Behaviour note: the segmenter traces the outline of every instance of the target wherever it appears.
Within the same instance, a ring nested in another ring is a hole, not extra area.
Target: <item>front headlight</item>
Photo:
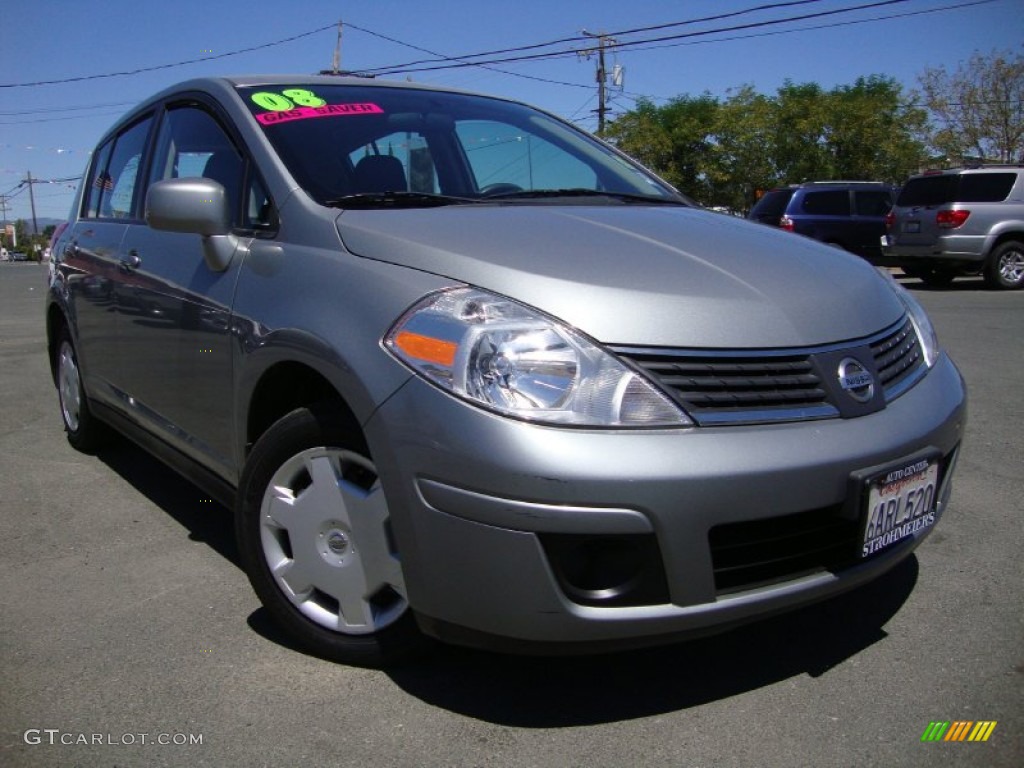
[[[409,310],[386,335],[383,343],[395,356],[430,381],[467,400],[506,415],[553,424],[610,427],[679,427],[693,424],[680,408],[643,376],[571,328],[513,300],[477,289],[463,288],[430,295]]]
[[[931,368],[938,359],[940,349],[936,333],[924,309],[912,294],[908,291],[885,269],[880,269],[881,274],[885,277],[895,293],[903,304],[915,328],[921,347],[924,361],[927,367]]]

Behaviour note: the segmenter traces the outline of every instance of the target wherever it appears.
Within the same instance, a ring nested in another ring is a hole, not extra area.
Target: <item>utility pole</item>
[[[597,134],[601,136],[604,132],[608,110],[607,101],[607,74],[605,60],[605,48],[617,44],[614,39],[602,33],[596,34],[583,30],[582,34],[587,37],[596,38],[598,47],[581,51],[580,55],[589,58],[591,54],[597,53],[597,64],[596,79],[598,86],[598,106],[596,110],[598,117],[598,125]]]
[[[38,229],[35,204],[34,202],[33,183],[34,183],[30,171],[27,172],[26,182],[28,185],[32,215],[33,225],[33,235],[39,235]]]
[[[343,24],[340,19],[337,25],[337,38],[332,60],[332,68],[329,70],[321,70],[319,74],[342,75],[340,68]]]

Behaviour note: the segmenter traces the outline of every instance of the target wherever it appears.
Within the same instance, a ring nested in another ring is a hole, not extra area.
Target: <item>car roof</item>
[[[993,165],[975,166],[969,166],[947,169],[939,169],[927,170],[913,176],[912,178],[918,178],[945,175],[953,175],[981,173],[988,173],[1012,171],[1018,171],[1024,169],[1024,164],[991,164]]]

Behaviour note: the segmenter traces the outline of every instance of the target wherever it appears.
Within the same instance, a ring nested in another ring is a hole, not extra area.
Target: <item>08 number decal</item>
[[[281,93],[267,92],[259,92],[252,94],[251,99],[257,105],[267,110],[277,112],[291,110],[297,106],[310,107],[324,106],[327,102],[311,91],[304,89],[285,89]]]

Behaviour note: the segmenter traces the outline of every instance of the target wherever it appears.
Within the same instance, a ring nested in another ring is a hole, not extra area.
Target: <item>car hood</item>
[[[897,321],[904,311],[901,302],[869,263],[814,241],[721,214],[675,206],[552,206],[515,204],[396,210],[349,210],[337,216],[338,231],[346,248],[358,256],[418,269],[509,296],[556,317],[606,344],[712,348],[755,348],[808,346],[864,337]]]

